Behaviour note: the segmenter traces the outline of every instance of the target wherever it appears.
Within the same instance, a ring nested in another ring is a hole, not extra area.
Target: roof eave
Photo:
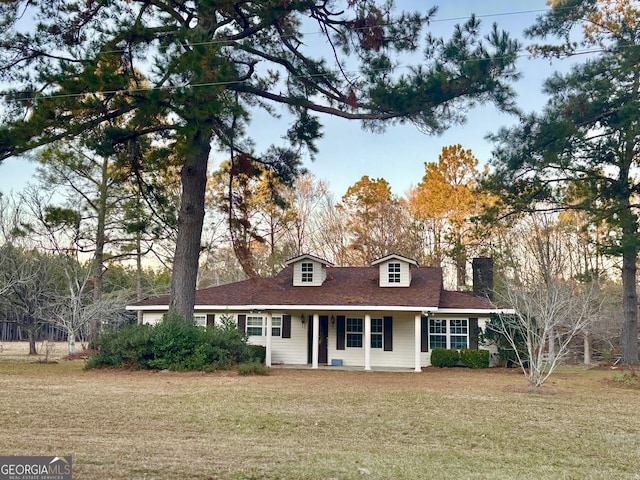
[[[291,310],[307,311],[320,310],[328,312],[335,311],[385,311],[418,312],[422,314],[467,314],[471,315],[510,314],[514,313],[513,309],[507,309],[441,308],[431,305],[417,305],[411,306],[401,305],[315,305],[311,304],[299,305],[284,304],[274,305],[259,305],[195,305],[195,311],[242,311]],[[169,310],[167,305],[130,305],[125,308],[131,311],[155,311],[157,312]]]

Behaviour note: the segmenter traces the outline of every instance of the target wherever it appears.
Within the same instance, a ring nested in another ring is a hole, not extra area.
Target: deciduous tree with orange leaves
[[[461,144],[443,147],[437,162],[425,162],[425,174],[421,182],[408,193],[409,210],[413,218],[421,227],[424,237],[424,244],[428,250],[427,263],[436,266],[441,266],[447,256],[455,262],[458,288],[465,286],[467,273],[466,268],[470,248],[478,243],[480,238],[479,224],[476,219],[480,216],[483,203],[487,196],[477,191],[480,175],[478,160],[469,149],[464,149]]]

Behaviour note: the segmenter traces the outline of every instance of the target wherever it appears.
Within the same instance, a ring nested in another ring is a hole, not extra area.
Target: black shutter
[[[428,347],[429,345],[429,340],[428,336],[429,328],[429,319],[425,316],[421,316],[421,352],[426,352],[430,349]]]
[[[246,333],[246,315],[242,314],[237,315],[237,320],[238,330],[243,333]]]
[[[345,333],[346,329],[345,320],[345,316],[337,316],[336,327],[337,342],[336,347],[337,350],[345,350]]]
[[[283,315],[282,320],[282,338],[291,338],[291,315]]]
[[[384,317],[384,351],[393,351],[393,321],[392,317]]]
[[[207,314],[206,317],[206,326],[209,327],[213,327],[215,322],[215,314]]]
[[[469,346],[470,349],[479,349],[479,337],[478,318],[469,318],[469,337],[470,341]]]

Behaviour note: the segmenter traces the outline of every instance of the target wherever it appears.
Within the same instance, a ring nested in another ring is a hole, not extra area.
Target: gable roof
[[[322,308],[329,310],[393,310],[416,311],[450,309],[495,310],[496,306],[487,300],[462,292],[450,292],[442,289],[442,269],[433,267],[421,267],[414,269],[411,285],[407,287],[390,289],[380,287],[378,281],[378,267],[335,267],[328,269],[327,278],[321,286],[293,286],[293,266],[289,265],[273,278],[256,278],[219,286],[198,290],[195,298],[196,310],[211,309],[223,310],[295,308],[299,309]],[[127,308],[136,310],[165,310],[169,302],[168,295],[144,300]]]
[[[393,259],[402,261],[418,267],[419,265],[417,261],[413,259],[401,255],[395,254],[390,254],[375,260],[370,265],[374,266],[389,260],[393,260]]]
[[[303,254],[289,259],[285,261],[285,265],[287,266],[300,261],[305,260],[311,260],[323,264],[323,265],[333,267],[334,264],[325,259],[313,255],[307,254]]]

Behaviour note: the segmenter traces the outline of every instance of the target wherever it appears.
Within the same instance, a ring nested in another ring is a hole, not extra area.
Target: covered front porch
[[[291,331],[291,336],[298,348],[306,351],[307,364],[278,361],[278,352],[274,350],[273,317],[279,315],[266,311],[266,323],[264,343],[266,354],[265,362],[268,367],[287,365],[315,369],[325,367],[333,369],[345,368],[369,371],[382,369],[420,372],[423,365],[428,365],[427,318],[422,312],[409,311],[403,312],[392,311],[370,312],[357,311],[347,312],[343,311],[306,313],[301,312],[291,312],[291,321],[298,323]]]

